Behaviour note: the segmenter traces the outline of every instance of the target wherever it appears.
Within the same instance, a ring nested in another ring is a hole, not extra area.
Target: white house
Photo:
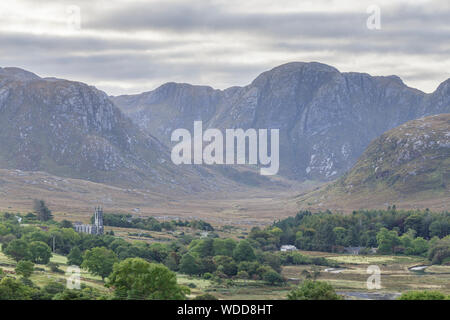
[[[293,245],[283,245],[282,247],[281,245],[280,251],[284,252],[291,251],[295,251],[298,249]]]

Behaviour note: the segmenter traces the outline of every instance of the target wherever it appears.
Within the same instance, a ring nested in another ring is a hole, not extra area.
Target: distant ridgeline
[[[354,211],[351,215],[339,214],[334,214],[329,211],[316,213],[312,213],[308,211],[302,211],[295,216],[276,222],[265,230],[253,229],[249,237],[258,241],[268,240],[272,234],[279,234],[279,245],[294,245],[300,249],[332,252],[341,251],[346,247],[378,248],[378,254],[392,254],[425,255],[430,247],[439,242],[450,248],[450,212],[435,213],[428,210],[422,211],[404,211],[396,210],[395,206],[386,210],[368,210]]]
[[[214,228],[210,224],[206,222],[201,220],[185,221],[179,220],[175,220],[160,222],[156,219],[152,217],[135,217],[130,214],[109,214],[103,213],[103,224],[106,226],[110,226],[128,228],[133,228],[152,231],[173,230],[177,227],[190,227],[194,229],[202,230],[207,231],[214,231]],[[94,222],[94,217],[91,217],[91,221]]]

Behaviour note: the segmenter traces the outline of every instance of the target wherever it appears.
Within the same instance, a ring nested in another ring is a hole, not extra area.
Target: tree
[[[428,259],[431,260],[432,264],[442,264],[446,262],[450,262],[450,237],[448,236],[444,238],[436,241],[431,244],[428,254]]]
[[[278,272],[281,272],[281,260],[278,254],[277,254],[270,252],[265,252],[263,255],[263,263],[268,265]]]
[[[87,250],[83,256],[82,268],[88,269],[93,274],[101,276],[103,280],[112,272],[114,263],[118,261],[117,255],[112,251],[104,247],[96,247],[90,250]]]
[[[212,257],[207,257],[199,260],[200,270],[200,274],[208,273],[212,273],[216,271],[217,267]]]
[[[57,282],[53,280],[46,284],[41,290],[39,299],[42,300],[50,300],[57,294],[61,293],[65,290],[66,286],[63,284],[59,282]]]
[[[38,264],[46,264],[49,262],[52,255],[50,247],[45,243],[40,241],[36,241],[31,243],[29,248],[31,256],[32,261]]]
[[[263,274],[263,280],[267,282],[268,284],[273,285],[283,283],[284,281],[283,277],[277,272],[275,271],[268,271]]]
[[[61,228],[73,228],[73,226],[72,222],[71,222],[67,220],[62,220],[60,223]]]
[[[4,277],[0,282],[0,300],[31,300],[34,290],[31,288],[25,285],[19,280],[8,277]]]
[[[190,252],[191,252],[201,258],[214,255],[214,250],[213,246],[214,240],[210,238],[206,238],[208,239],[199,239],[192,242]]]
[[[179,267],[178,265],[179,263],[179,257],[177,253],[175,252],[171,252],[166,258],[164,261],[164,265],[168,267],[170,270],[174,271],[178,271]]]
[[[256,257],[253,249],[248,240],[241,240],[237,245],[233,252],[233,256],[234,258],[237,262],[246,261],[252,261],[256,259]]]
[[[333,287],[329,284],[321,281],[317,281],[305,280],[301,285],[291,291],[288,295],[288,300],[339,300],[342,298],[338,295],[337,295]]]
[[[67,289],[67,288],[63,291],[61,292],[56,294],[52,299],[53,300],[91,300],[97,299],[100,295],[100,293],[95,289],[91,287],[84,287],[86,288],[78,289]]]
[[[431,223],[429,227],[429,233],[430,237],[432,237],[436,236],[440,238],[444,237],[450,233],[450,221],[442,219],[440,220],[436,220]]]
[[[72,248],[68,256],[67,255],[68,260],[68,264],[71,265],[81,266],[83,261],[82,253],[78,246],[76,246]]]
[[[238,266],[238,271],[243,271],[247,272],[250,277],[256,274],[259,267],[260,266],[258,262],[256,261],[251,262],[247,261],[242,261],[244,262],[240,262]]]
[[[11,231],[9,230],[8,230],[7,226],[4,226],[6,225],[0,223],[0,236],[4,236],[8,234]]]
[[[234,260],[230,257],[226,256],[218,256],[214,257],[214,262],[217,266],[217,270],[218,270],[228,276],[232,276],[236,275],[238,271],[238,267]]]
[[[17,240],[12,240],[3,250],[4,253],[18,262],[18,261],[23,260],[29,260],[31,256],[28,243],[24,240],[20,239],[15,239]]]
[[[37,216],[34,214],[30,212],[26,214],[25,217],[27,220],[36,220]]]
[[[58,264],[54,262],[49,262],[47,265],[47,266],[50,270],[51,272],[58,273],[64,273],[64,271],[60,269]]]
[[[213,240],[213,248],[214,254],[212,254],[216,256],[218,255],[229,256],[231,257],[236,246],[236,241],[230,238],[224,239],[217,238]]]
[[[421,237],[417,237],[419,238],[415,238],[412,242],[413,254],[418,255],[426,255],[427,252],[429,248],[429,246],[428,241]]]
[[[180,272],[190,275],[196,275],[200,274],[200,267],[195,258],[191,254],[187,253],[183,255],[180,261],[180,267],[179,265]]]
[[[335,233],[336,245],[343,246],[348,246],[349,243],[348,238],[348,233],[346,229],[342,227],[336,227],[333,229],[334,235]]]
[[[22,276],[25,278],[29,278],[32,274],[34,270],[34,265],[32,262],[24,260],[22,260],[17,263],[15,270],[17,274]]]
[[[332,223],[328,222],[324,222],[326,223],[321,223],[315,235],[313,242],[313,246],[315,246],[315,249],[322,251],[330,251],[334,244],[335,246],[336,237],[334,232],[333,231],[333,227]]]
[[[34,210],[37,215],[39,220],[42,221],[47,221],[52,219],[53,217],[50,210],[49,209],[43,200],[39,200],[35,199],[34,202]]]
[[[445,300],[446,296],[442,293],[437,291],[412,291],[404,293],[397,299],[400,300]]]
[[[178,285],[175,273],[171,271],[166,267],[160,264],[150,263],[140,258],[129,258],[115,265],[113,272],[108,279],[107,287],[114,287],[116,297],[120,299],[172,300],[183,300],[189,292],[189,289]]]
[[[378,252],[382,254],[386,254],[395,253],[395,247],[399,245],[400,244],[400,240],[396,231],[394,230],[389,231],[389,230],[385,228],[381,228],[379,232],[378,232],[376,236],[378,244]]]

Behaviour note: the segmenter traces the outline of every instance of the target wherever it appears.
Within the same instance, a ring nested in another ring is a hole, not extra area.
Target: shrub
[[[329,284],[321,281],[317,281],[305,280],[301,285],[291,291],[288,295],[288,300],[341,300],[341,296],[337,295],[333,287]]]
[[[195,297],[193,300],[210,300],[208,301],[214,300],[218,300],[218,298],[211,294],[207,293],[206,294],[200,295]]]
[[[213,275],[210,273],[208,272],[203,274],[203,279],[207,280],[212,279]]]
[[[59,265],[53,262],[50,262],[46,265],[49,267],[52,272],[59,273],[64,273],[64,271],[60,269],[59,270]]]
[[[282,276],[278,273],[275,271],[269,271],[263,274],[263,280],[268,283],[268,284],[273,285],[279,284],[284,282],[284,280]]]
[[[15,269],[16,273],[20,275],[25,278],[29,278],[32,274],[34,270],[34,265],[32,262],[24,260],[22,260],[18,262],[16,267]]]
[[[412,291],[404,293],[397,299],[400,300],[445,300],[446,296],[442,293],[437,291]]]

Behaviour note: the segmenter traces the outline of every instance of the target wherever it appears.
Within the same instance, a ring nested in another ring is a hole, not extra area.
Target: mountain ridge
[[[202,120],[205,126],[222,129],[231,128],[280,128],[281,160],[279,173],[294,180],[326,180],[334,179],[350,169],[370,142],[384,132],[410,120],[427,115],[450,112],[450,94],[445,81],[433,94],[427,94],[417,89],[408,87],[398,76],[372,76],[366,73],[347,72],[342,73],[334,67],[319,63],[291,62],[274,68],[260,74],[249,85],[220,90],[210,87],[171,83],[165,84],[152,91],[134,95],[111,97],[112,101],[137,123],[142,128],[170,146],[170,133],[176,128],[186,128],[192,130],[193,121]],[[165,86],[171,86],[171,95],[167,94]]]
[[[450,113],[430,116],[409,121],[389,131],[372,141],[352,169],[337,180],[315,191],[306,193],[297,197],[298,205],[304,208],[315,207],[337,208],[351,210],[361,208],[381,208],[393,204],[424,209],[428,207],[447,209],[450,204]]]
[[[1,68],[0,73],[0,145],[0,167],[7,169],[17,169],[29,171],[43,171],[63,177],[80,178],[95,182],[117,184],[124,186],[158,187],[164,190],[169,190],[182,185],[183,179],[188,178],[198,183],[196,188],[206,188],[201,178],[192,169],[182,170],[171,163],[168,149],[155,138],[136,127],[109,99],[106,93],[84,83],[54,78],[41,78],[30,72],[17,68]]]

